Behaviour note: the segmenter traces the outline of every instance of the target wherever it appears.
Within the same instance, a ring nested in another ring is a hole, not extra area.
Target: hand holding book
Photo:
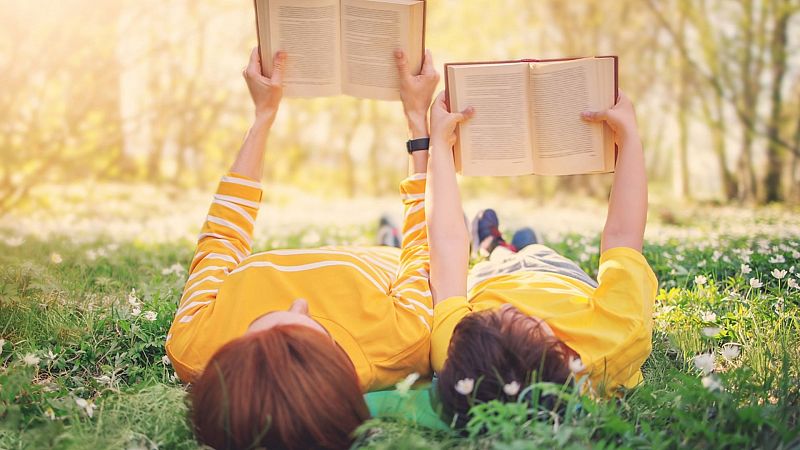
[[[620,92],[616,103],[611,109],[600,111],[589,111],[582,113],[582,117],[589,122],[604,122],[609,125],[614,134],[614,140],[618,147],[622,148],[624,143],[629,139],[634,138],[638,138],[638,128],[633,105],[629,98],[622,92]]]
[[[253,48],[249,62],[242,73],[255,106],[256,117],[267,119],[271,122],[277,113],[283,93],[282,81],[286,57],[285,53],[281,52],[276,53],[273,62],[273,69],[269,78],[261,74],[261,59],[257,48]]]
[[[440,75],[436,70],[430,50],[426,50],[421,70],[419,75],[413,75],[409,66],[408,58],[404,51],[397,49],[395,53],[399,75],[400,90],[399,94],[403,104],[403,108],[411,130],[412,138],[429,137],[428,126],[428,113],[434,93],[440,79]]]

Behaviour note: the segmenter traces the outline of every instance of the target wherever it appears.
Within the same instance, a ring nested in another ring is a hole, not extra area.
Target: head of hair
[[[286,325],[243,336],[225,345],[216,352],[201,375],[191,387],[190,416],[194,432],[199,441],[218,450],[259,448],[278,449],[348,449],[353,441],[353,433],[369,416],[354,366],[345,352],[328,336],[303,326]]]
[[[563,342],[545,331],[535,322],[514,307],[508,310],[489,310],[472,313],[466,316],[456,325],[448,349],[448,356],[443,368],[438,375],[438,396],[445,419],[457,427],[464,427],[470,419],[469,410],[472,404],[483,403],[493,400],[505,401],[518,401],[517,395],[511,396],[504,392],[504,386],[513,382],[519,383],[523,389],[534,382],[548,382],[565,385],[571,381],[569,358],[578,355]],[[528,399],[529,402],[537,401],[541,408],[554,409],[558,399],[553,395],[545,395],[538,399]],[[470,378],[475,381],[473,391],[467,395],[457,392],[455,388],[458,381]]]

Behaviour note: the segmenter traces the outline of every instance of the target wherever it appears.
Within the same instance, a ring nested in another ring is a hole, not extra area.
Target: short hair
[[[303,326],[284,325],[244,336],[228,343],[216,352],[197,381],[191,387],[190,416],[194,433],[200,442],[218,450],[255,448],[282,449],[347,449],[353,442],[355,429],[370,417],[362,394],[355,369],[347,354],[328,336]]]
[[[556,337],[542,332],[540,325],[531,326],[530,318],[517,310],[515,314],[505,314],[499,310],[487,310],[468,314],[456,325],[448,349],[448,356],[443,368],[438,374],[438,396],[445,419],[458,428],[463,428],[470,419],[469,410],[472,404],[498,400],[505,402],[518,400],[516,396],[510,396],[504,392],[504,385],[514,382],[519,383],[523,388],[534,382],[548,382],[563,384],[571,383],[571,372],[569,368],[569,358],[578,354]],[[474,380],[474,390],[466,396],[455,390],[458,381],[469,378]],[[536,400],[544,407],[553,408],[557,399],[551,394]]]

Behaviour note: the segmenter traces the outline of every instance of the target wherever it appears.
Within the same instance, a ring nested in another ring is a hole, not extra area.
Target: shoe
[[[512,239],[511,245],[515,247],[518,251],[522,250],[526,246],[539,243],[535,230],[529,227],[526,227],[516,231]]]
[[[472,249],[473,255],[477,254],[487,256],[499,245],[508,246],[503,239],[499,229],[499,220],[496,213],[493,209],[485,209],[477,213],[471,224],[472,244]]]
[[[401,244],[399,231],[396,226],[395,227],[387,215],[385,215],[380,218],[378,231],[377,234],[377,239],[378,245],[400,248]]]

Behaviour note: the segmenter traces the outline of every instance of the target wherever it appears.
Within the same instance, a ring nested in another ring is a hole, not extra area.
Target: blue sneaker
[[[536,233],[531,227],[526,227],[516,231],[512,239],[511,245],[515,247],[519,251],[528,245],[537,244],[539,241]]]
[[[377,239],[378,245],[400,248],[401,247],[400,234],[396,226],[393,225],[390,218],[386,215],[385,215],[380,218],[379,227],[377,234]]]
[[[499,220],[496,213],[493,209],[485,209],[477,213],[471,224],[472,244],[472,253],[486,256],[499,245],[508,246],[503,239],[499,229]]]

